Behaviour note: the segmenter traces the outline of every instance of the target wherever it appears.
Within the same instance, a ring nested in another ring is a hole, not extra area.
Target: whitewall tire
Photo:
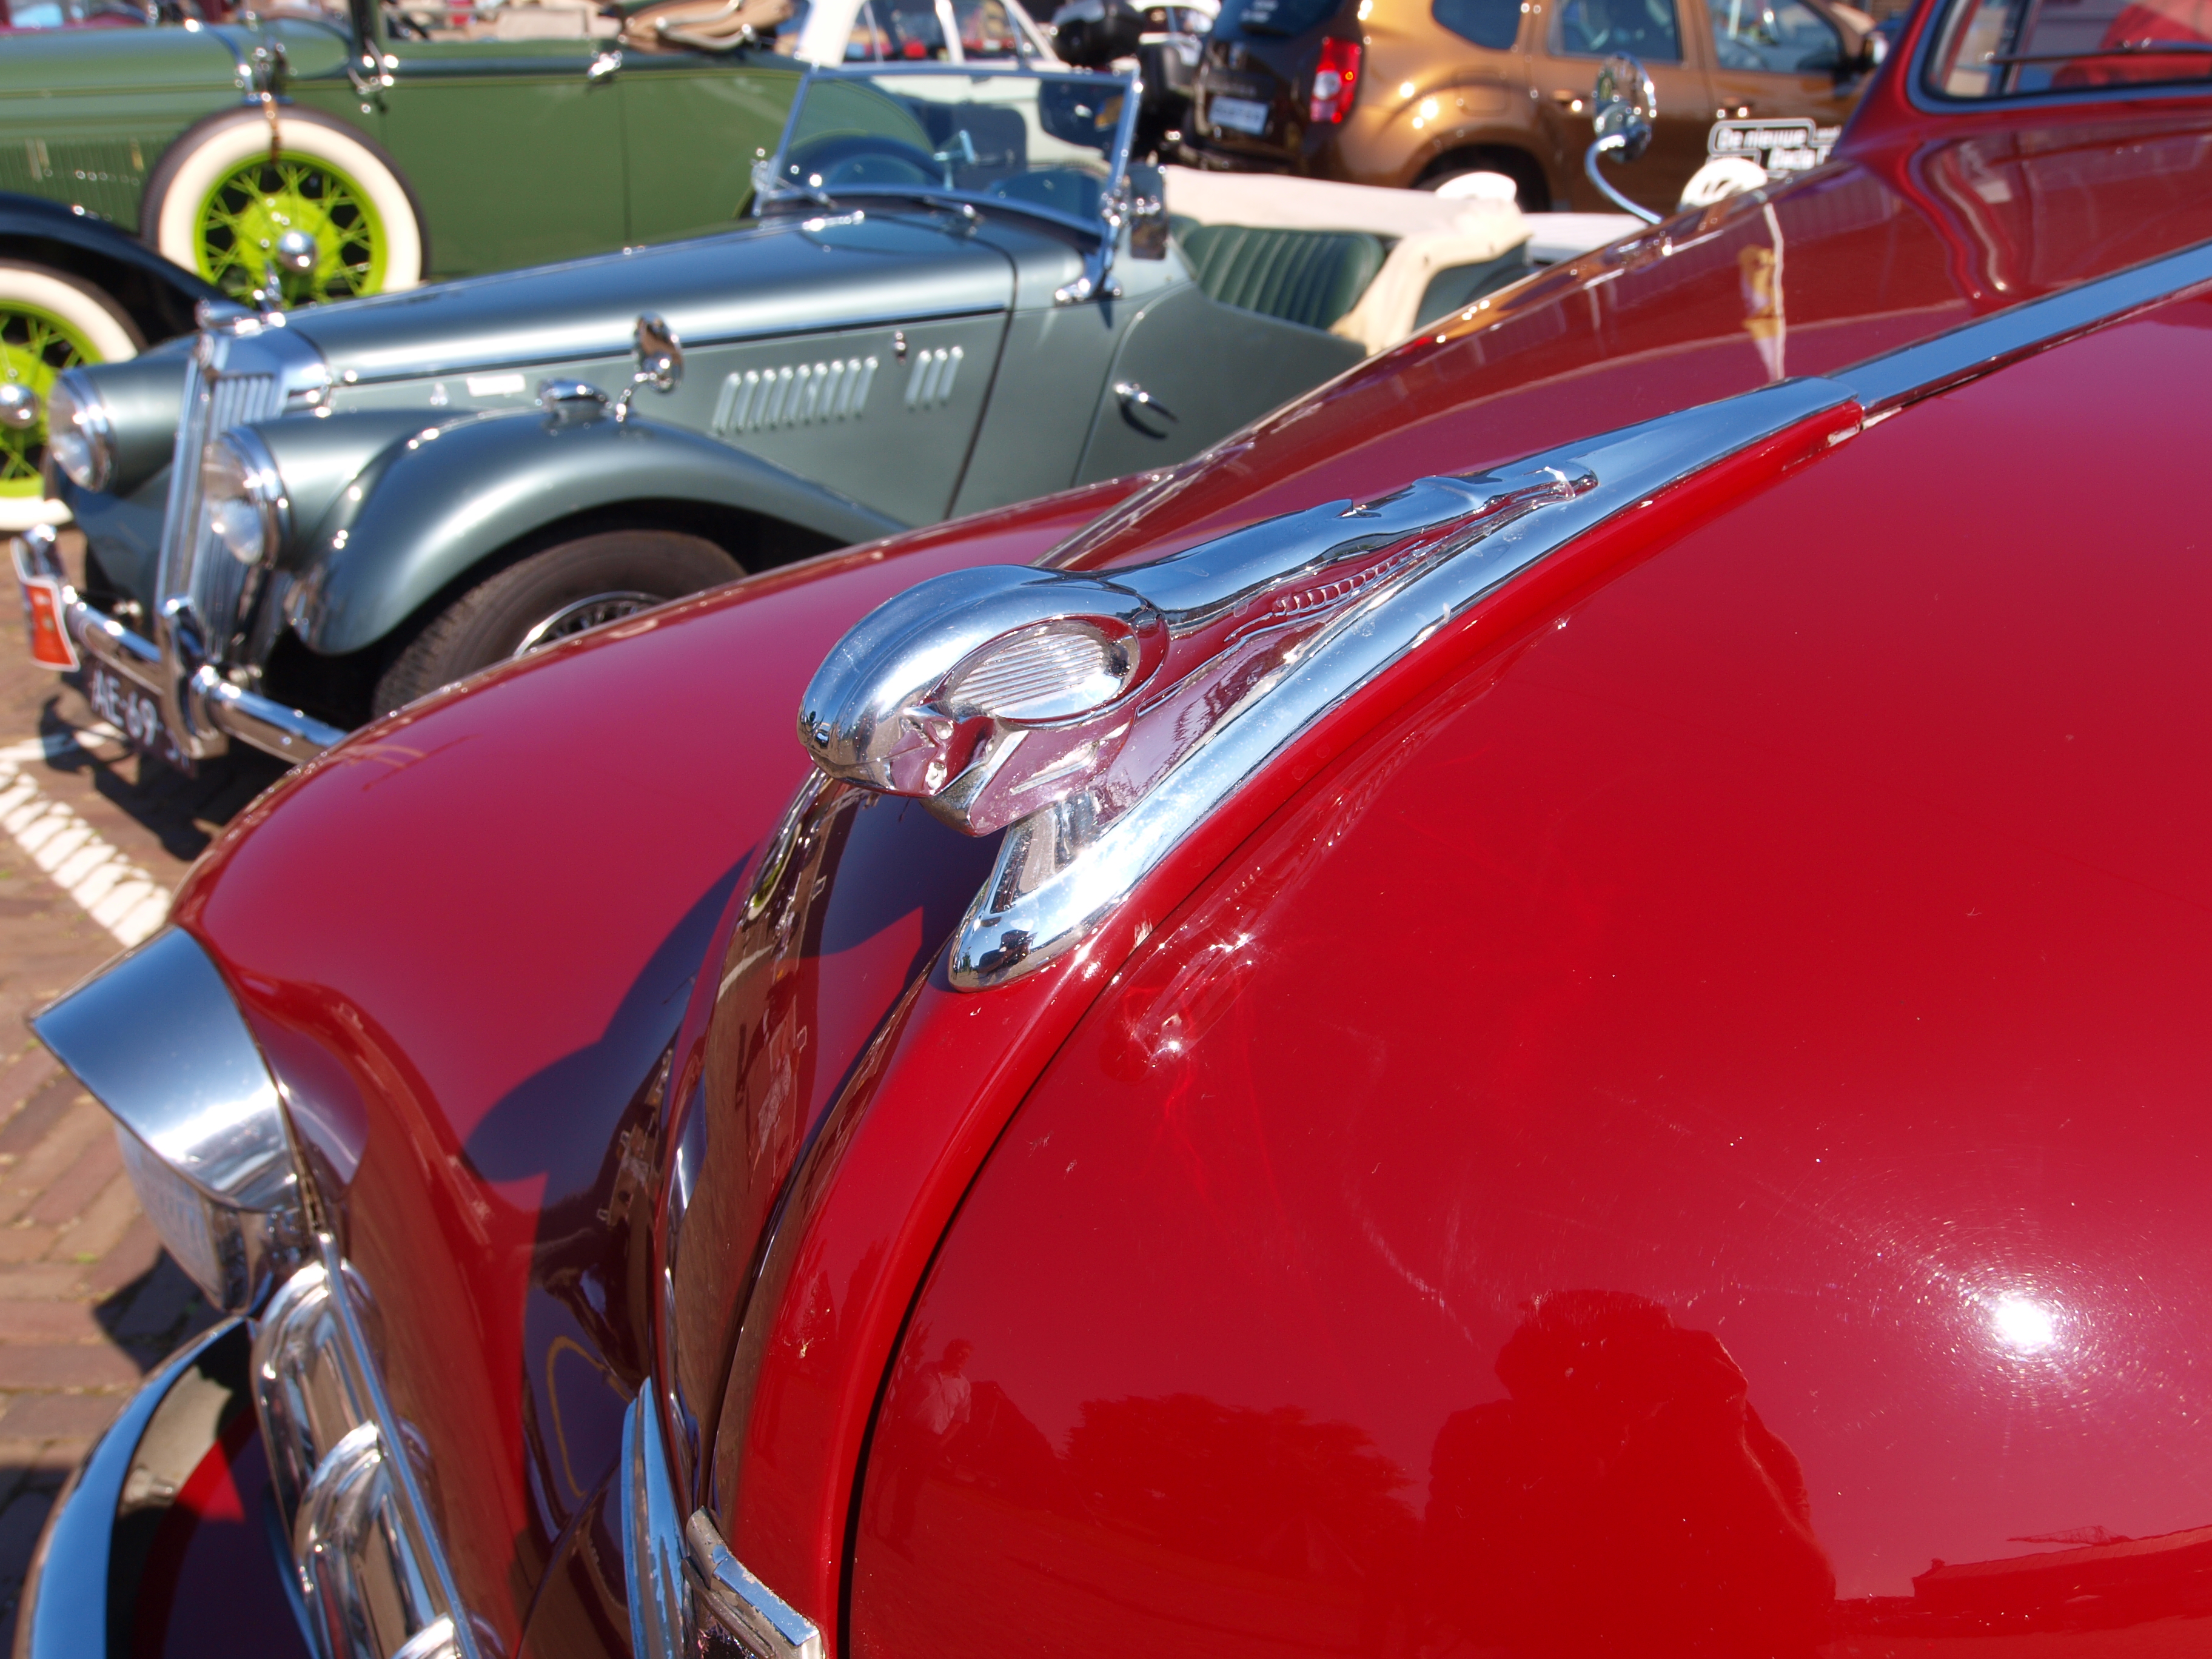
[[[288,228],[317,239],[316,270],[300,279],[287,278],[287,303],[407,289],[421,283],[426,258],[425,236],[418,208],[389,155],[364,135],[320,112],[284,106],[276,112],[275,162],[271,162],[270,120],[258,106],[226,111],[185,131],[164,154],[149,179],[142,207],[141,234],[164,256],[240,298],[263,281],[275,240]]]
[[[0,378],[27,386],[44,402],[57,374],[77,364],[129,359],[137,354],[141,343],[127,316],[100,290],[74,276],[23,261],[0,259]],[[37,465],[44,444],[44,420],[28,432],[0,434],[0,532],[21,530],[35,524],[63,522],[70,515],[59,501],[46,499],[38,482]]]

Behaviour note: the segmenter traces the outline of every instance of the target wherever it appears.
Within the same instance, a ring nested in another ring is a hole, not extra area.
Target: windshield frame
[[[762,163],[763,175],[756,191],[756,210],[772,206],[836,210],[851,203],[883,198],[953,209],[1010,212],[1058,226],[1109,247],[1119,233],[1121,200],[1126,197],[1141,88],[1136,73],[1118,76],[1060,66],[928,62],[810,65],[792,102],[775,152]],[[835,194],[781,186],[777,181],[809,91],[817,81],[874,81],[921,76],[963,78],[969,82],[1016,78],[1038,82],[1079,82],[1120,91],[1123,101],[1097,216],[1088,219],[1015,198],[956,188],[925,189],[911,185],[880,185],[842,187]]]
[[[1949,0],[1932,11],[1920,26],[1908,61],[1896,65],[1905,76],[1905,94],[1912,106],[1924,113],[1950,117],[2122,103],[2159,104],[2212,98],[2212,74],[2197,82],[2139,82],[2064,89],[2042,88],[2029,92],[1977,97],[1959,96],[1943,92],[1931,84],[1930,73],[1935,58],[1960,9],[1978,4],[1978,0]],[[2079,61],[2094,62],[2094,53]]]

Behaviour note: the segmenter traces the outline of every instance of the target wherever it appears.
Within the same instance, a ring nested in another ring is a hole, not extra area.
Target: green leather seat
[[[1200,287],[1217,301],[1325,331],[1355,305],[1384,262],[1385,246],[1380,237],[1353,232],[1267,228],[1183,222],[1176,226],[1180,247]]]

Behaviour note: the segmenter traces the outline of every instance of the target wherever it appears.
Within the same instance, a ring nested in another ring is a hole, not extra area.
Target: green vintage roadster
[[[1097,75],[926,65],[811,73],[757,185],[757,218],[723,234],[398,294],[214,322],[191,347],[61,375],[50,400],[52,471],[90,547],[81,582],[63,576],[47,532],[17,544],[57,666],[85,656],[94,704],[142,745],[185,765],[238,740],[298,759],[356,725],[488,665],[649,605],[817,551],[1178,460],[1524,269],[1530,228],[1512,205],[1292,179],[1188,175],[1182,198],[1130,161],[1135,82]]]
[[[726,227],[750,198],[751,167],[773,147],[805,63],[883,52],[948,60],[1050,61],[1050,46],[1011,0],[283,0],[227,23],[0,33],[0,221],[9,193],[46,199],[89,222],[108,222],[238,301],[300,303],[412,288],[422,280],[546,262]],[[61,366],[124,358],[174,329],[152,326],[129,259],[69,257],[44,235],[0,222],[0,383],[25,385]],[[21,459],[44,439],[40,425],[0,458],[0,530],[51,517]]]

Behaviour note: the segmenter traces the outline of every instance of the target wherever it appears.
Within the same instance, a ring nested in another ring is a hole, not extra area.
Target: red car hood
[[[1083,540],[1084,559],[1124,557],[1341,497],[1370,497],[1424,476],[1473,471],[1792,376],[1824,374],[1974,319],[2212,237],[2212,114],[2200,100],[2161,109],[2003,112],[2007,125],[1974,118],[1875,128],[1838,161],[1786,187],[1731,198],[1542,274],[1366,362],[1173,471]]]
[[[1770,381],[1834,368],[2212,234],[2212,122],[2187,126],[2160,122],[1987,134],[1860,156],[1763,200],[1741,198],[1551,273],[1367,364],[1122,501],[1129,484],[1103,486],[764,578],[619,628],[402,712],[303,770],[243,817],[179,895],[177,914],[222,963],[296,1104],[351,1258],[382,1301],[394,1404],[426,1437],[464,1595],[512,1642],[555,1552],[611,1465],[623,1403],[648,1367],[646,1249],[662,1127],[698,1090],[708,1049],[671,1049],[703,962],[730,980],[745,963],[709,953],[738,927],[730,896],[806,769],[789,724],[804,681],[845,628],[891,592],[943,568],[1034,559],[1103,511],[1058,557],[1092,564],[1128,560],[1228,527],[1343,496],[1374,497],[1425,473],[1466,471]],[[843,978],[761,991],[723,1057],[763,1140],[716,1155],[762,1164],[756,1179],[708,1182],[723,1221],[683,1263],[690,1398],[710,1417],[770,1195],[878,1021],[934,946],[928,907],[915,925],[828,927],[805,948]]]

